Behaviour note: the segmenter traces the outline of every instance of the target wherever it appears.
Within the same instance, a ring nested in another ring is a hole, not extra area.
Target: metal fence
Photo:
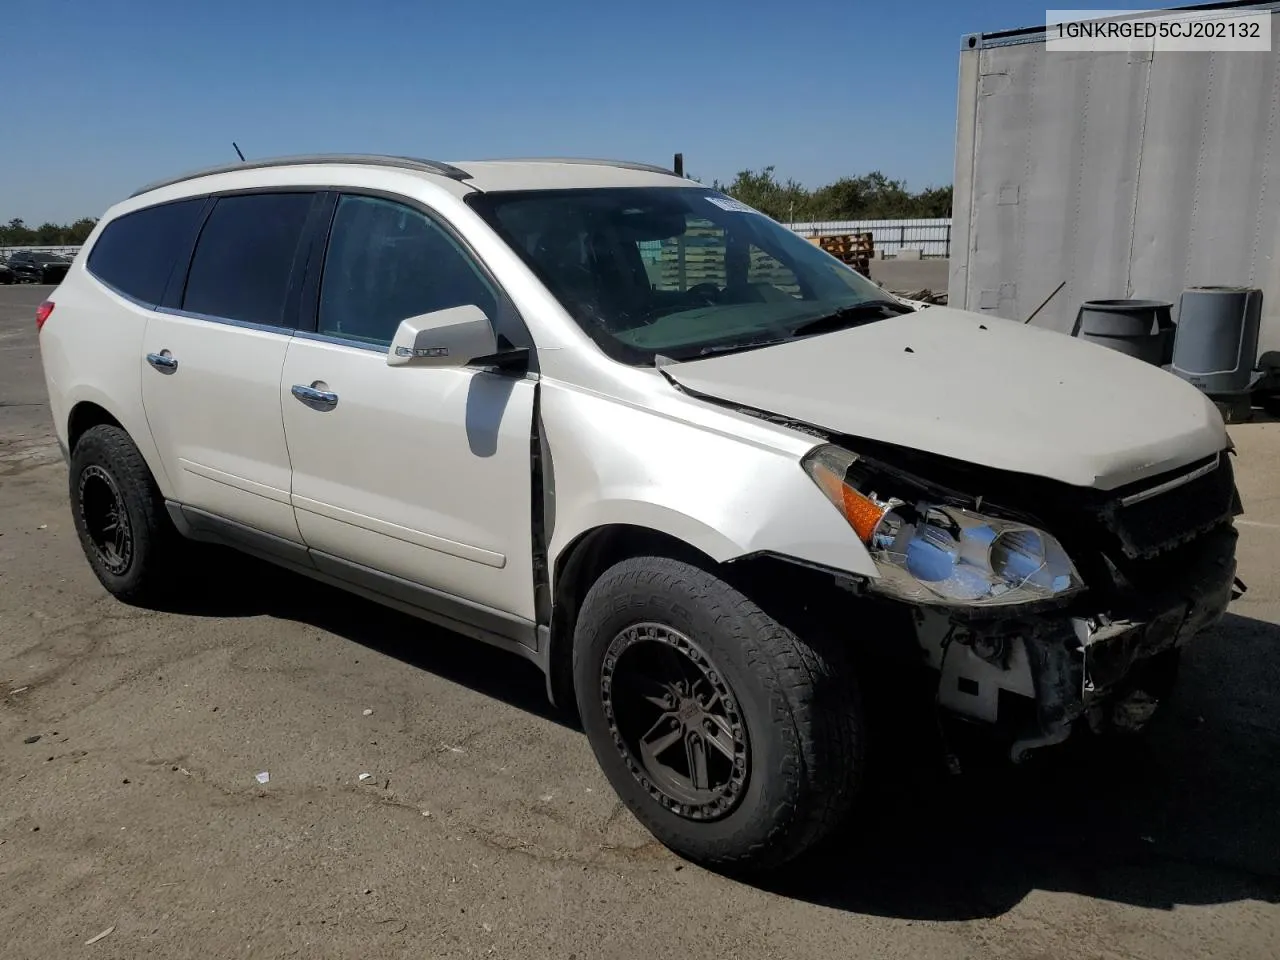
[[[946,258],[950,256],[951,231],[951,218],[934,219],[866,220],[832,221],[784,224],[793,231],[806,238],[867,232],[873,233],[876,256],[895,256],[904,250],[919,250],[921,258]]]
[[[21,252],[38,252],[58,254],[72,259],[78,252],[80,248],[78,245],[56,245],[52,246],[38,245],[14,245],[12,246],[0,246],[0,258],[6,258],[11,254]]]

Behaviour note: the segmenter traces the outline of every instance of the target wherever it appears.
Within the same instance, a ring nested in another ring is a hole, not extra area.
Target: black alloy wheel
[[[655,622],[630,626],[615,637],[606,651],[601,676],[601,693],[605,715],[615,745],[635,779],[658,803],[677,815],[692,820],[717,819],[732,811],[740,800],[750,772],[750,754],[747,729],[731,689],[694,642],[678,630]]]
[[[115,577],[126,575],[134,555],[134,538],[128,511],[118,485],[110,473],[97,464],[90,464],[80,473],[78,503],[89,546],[105,570]]]

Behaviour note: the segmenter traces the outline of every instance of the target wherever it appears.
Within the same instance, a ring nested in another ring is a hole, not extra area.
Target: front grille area
[[[1104,519],[1118,537],[1125,554],[1130,558],[1151,557],[1177,547],[1204,532],[1228,521],[1236,513],[1237,499],[1230,456],[1225,453],[1218,458],[1218,467],[1201,477],[1149,498],[1125,506],[1116,501],[1104,511]],[[1147,485],[1153,486],[1165,480],[1158,479]],[[1182,472],[1191,472],[1193,466]]]

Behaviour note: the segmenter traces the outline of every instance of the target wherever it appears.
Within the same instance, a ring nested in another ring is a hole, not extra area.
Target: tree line
[[[782,222],[805,222],[839,220],[946,218],[951,216],[952,186],[929,187],[919,191],[910,191],[904,181],[890,179],[878,170],[861,176],[848,176],[812,190],[792,179],[779,180],[772,165],[758,171],[742,170],[728,183],[713,181],[714,188]]]
[[[27,226],[21,218],[14,218],[0,226],[0,246],[49,246],[78,245],[83,243],[97,223],[96,218],[82,218],[69,225],[60,225],[48,222],[34,228]]]

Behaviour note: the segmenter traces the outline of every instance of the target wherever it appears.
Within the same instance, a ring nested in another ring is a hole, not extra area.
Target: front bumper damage
[[[1235,529],[1228,525],[1202,537],[1174,558],[1160,588],[1124,594],[1104,612],[1091,612],[1087,593],[1079,606],[1035,615],[975,620],[932,610],[916,611],[917,639],[931,665],[939,671],[938,703],[947,711],[965,718],[1003,728],[1012,738],[1011,758],[1016,762],[1036,748],[1062,742],[1082,719],[1096,730],[1137,730],[1149,720],[1159,700],[1168,694],[1172,677],[1165,667],[1182,647],[1222,617],[1236,589]]]

